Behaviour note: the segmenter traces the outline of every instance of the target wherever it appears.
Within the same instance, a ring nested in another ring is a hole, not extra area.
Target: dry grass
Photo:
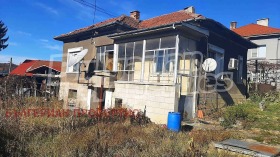
[[[167,130],[163,127],[152,123],[138,123],[138,121],[131,121],[131,117],[127,117],[118,121],[94,121],[89,117],[72,117],[74,116],[56,118],[48,117],[22,117],[18,118],[12,117],[5,117],[6,108],[0,110],[0,144],[0,153],[4,156],[207,156],[207,154],[221,154],[214,150],[209,153],[209,144],[213,141],[220,141],[231,137],[231,133],[226,131],[196,131],[175,133]],[[54,100],[47,102],[37,99],[30,98],[25,100],[25,104],[21,105],[21,109],[33,107],[40,107],[59,108],[63,105],[61,102]],[[15,108],[15,106],[10,107]]]

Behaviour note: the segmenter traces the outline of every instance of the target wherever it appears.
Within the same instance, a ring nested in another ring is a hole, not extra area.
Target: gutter
[[[150,33],[164,30],[175,29],[178,27],[186,27],[194,30],[202,34],[209,36],[209,31],[203,28],[190,24],[189,24],[185,22],[193,21],[193,19],[185,21],[173,23],[159,26],[148,28],[139,29],[125,32],[112,34],[113,35],[108,35],[109,38],[114,39],[125,37],[133,36],[138,35],[140,35],[146,33]]]
[[[262,37],[272,36],[276,36],[279,35],[280,37],[280,33],[273,33],[271,34],[264,34],[256,35],[248,36],[244,36],[242,37],[247,38],[250,39],[248,38]]]

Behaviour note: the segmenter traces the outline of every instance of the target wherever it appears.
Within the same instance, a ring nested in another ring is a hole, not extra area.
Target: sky
[[[237,27],[252,23],[256,23],[256,20],[262,18],[269,18],[269,26],[277,28],[280,28],[280,0],[190,0],[83,0],[95,4],[99,8],[104,9],[107,14],[98,10],[94,11],[94,9],[89,7],[84,6],[74,0],[0,0],[0,19],[8,28],[7,36],[9,36],[8,47],[0,52],[0,62],[8,62],[12,56],[14,63],[18,64],[22,62],[26,59],[57,60],[61,60],[63,43],[52,39],[56,36],[73,31],[73,30],[88,26],[115,16],[119,16],[123,14],[129,15],[130,11],[136,10],[140,11],[140,19],[143,20],[157,16],[177,11],[189,6],[194,6],[196,13],[204,15],[205,17],[213,19],[228,27],[231,21],[237,21]]]

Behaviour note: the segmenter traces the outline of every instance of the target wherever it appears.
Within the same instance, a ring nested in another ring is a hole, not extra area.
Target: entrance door
[[[183,116],[184,119],[191,119],[195,117],[197,101],[197,78],[198,71],[197,73],[198,60],[195,54],[191,53],[185,53],[179,57],[179,65],[178,78],[181,85],[180,95],[179,104],[179,112],[184,115]]]

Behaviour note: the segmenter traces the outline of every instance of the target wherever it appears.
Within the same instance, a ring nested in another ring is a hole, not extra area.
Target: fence
[[[260,90],[264,89],[265,91],[267,90],[271,90],[280,89],[280,66],[279,62],[280,60],[272,59],[260,59],[256,60],[248,60],[247,63],[247,77],[249,84],[249,90]],[[261,88],[264,87],[266,88]]]

